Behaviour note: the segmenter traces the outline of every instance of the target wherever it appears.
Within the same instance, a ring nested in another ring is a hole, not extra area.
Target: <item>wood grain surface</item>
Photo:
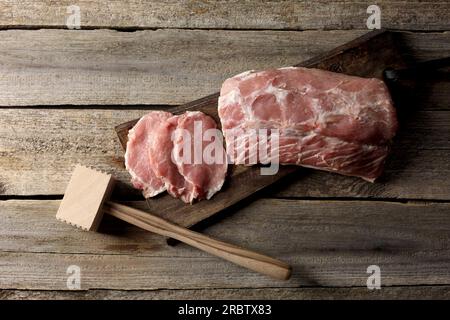
[[[55,1],[49,0],[5,0],[0,8],[0,27],[47,27],[60,28],[65,27],[68,15],[67,7],[74,4],[80,6],[81,22],[82,28],[110,28],[123,29],[146,28],[196,28],[219,29],[279,29],[283,30],[332,29],[365,29],[368,16],[367,9],[369,5],[376,4],[381,8],[382,27],[387,28],[417,30],[448,30],[448,22],[450,18],[450,9],[446,1],[394,1],[382,0],[375,3],[363,1],[305,1],[261,1],[257,0],[245,1],[234,0],[230,1],[190,1],[163,0],[153,1],[131,0],[124,1],[64,0]]]
[[[321,54],[364,34],[368,30],[342,31],[318,31],[296,32],[258,31],[148,30],[129,33],[106,30],[75,31],[69,30],[4,30],[0,34],[0,106],[76,105],[80,106],[97,105],[123,105],[127,107],[138,105],[176,105],[188,102],[218,91],[224,79],[246,70],[292,65]],[[419,60],[426,60],[450,55],[450,32],[436,33],[402,33],[397,40],[406,56]]]
[[[69,30],[9,30],[0,32],[0,54],[2,58],[0,65],[0,106],[53,105],[97,105],[164,104],[175,105],[188,102],[218,91],[224,79],[248,69],[257,69],[295,64],[349,41],[368,31],[355,31],[350,34],[342,31],[333,31],[318,38],[314,31],[308,33],[265,31],[260,32],[248,31],[163,30],[147,30],[128,33],[106,30],[73,31]]]
[[[291,65],[318,55],[366,33],[367,3],[360,1],[140,1],[105,1],[79,0],[82,30],[65,30],[69,0],[6,0],[0,2],[0,179],[0,299],[226,299],[426,299],[449,299],[450,277],[449,233],[450,175],[450,83],[445,73],[438,78],[420,79],[399,108],[400,129],[382,179],[373,185],[357,179],[305,169],[289,176],[248,202],[231,208],[196,228],[207,234],[282,258],[294,265],[294,276],[289,283],[276,282],[182,245],[168,247],[163,238],[134,228],[112,218],[104,220],[99,233],[86,233],[56,221],[54,217],[74,164],[80,162],[118,175],[120,183],[113,197],[119,200],[141,199],[140,195],[131,189],[123,165],[123,154],[113,128],[118,123],[140,117],[148,111],[182,104],[218,90],[224,78],[246,70]],[[449,7],[447,1],[383,1],[375,3],[381,7],[381,27],[404,30],[397,34],[397,43],[407,60],[420,61],[450,56]],[[67,265],[80,264],[82,268],[82,291],[67,291]],[[367,268],[369,264],[379,264],[382,272],[382,290],[366,290]],[[161,214],[181,224],[189,223],[189,216],[172,213],[170,204]],[[144,210],[147,205],[141,201],[128,203]]]
[[[8,200],[1,203],[0,261],[3,289],[66,290],[66,270],[69,265],[79,265],[83,271],[82,289],[125,289],[129,290],[206,288],[321,287],[351,286],[365,287],[367,278],[366,268],[372,264],[379,265],[383,272],[383,286],[450,284],[450,220],[448,203],[395,203],[379,201],[332,201],[259,199],[203,231],[207,234],[276,256],[293,265],[293,277],[287,282],[276,281],[226,262],[184,245],[168,247],[162,238],[129,225],[110,220],[103,225],[100,233],[90,233],[73,228],[53,218],[60,201],[53,200]],[[127,203],[142,209],[145,203]]]
[[[279,300],[308,300],[329,299],[350,300],[348,299],[367,300],[376,300],[380,299],[399,300],[413,299],[420,300],[448,300],[450,297],[450,286],[443,285],[441,286],[402,286],[384,287],[383,290],[367,290],[367,288],[355,287],[339,287],[327,288],[323,287],[305,288],[275,288],[251,289],[247,288],[233,289],[182,289],[172,290],[168,289],[148,290],[97,290],[93,289],[89,290],[72,291],[42,290],[0,290],[0,299],[9,299],[13,300],[22,299],[28,299],[32,300],[41,299],[73,299],[90,300],[94,299],[135,300],[149,299],[188,300],[215,299],[232,299],[237,300],[241,299],[256,300],[268,299]]]

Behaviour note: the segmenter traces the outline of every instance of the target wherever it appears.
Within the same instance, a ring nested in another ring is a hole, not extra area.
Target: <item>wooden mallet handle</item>
[[[285,280],[289,279],[291,272],[291,267],[287,264],[279,260],[232,245],[212,238],[172,223],[159,217],[140,210],[109,201],[104,204],[103,211],[117,218],[139,227],[157,234],[176,239],[182,242],[199,249],[244,267],[277,279]]]

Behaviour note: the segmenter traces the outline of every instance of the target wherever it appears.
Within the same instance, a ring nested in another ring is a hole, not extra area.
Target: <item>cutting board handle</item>
[[[104,206],[104,211],[109,214],[117,218],[139,227],[157,234],[176,239],[191,246],[252,270],[269,276],[276,279],[285,280],[289,279],[291,274],[291,267],[282,261],[223,242],[174,224],[164,219],[146,212],[120,204],[108,201]]]

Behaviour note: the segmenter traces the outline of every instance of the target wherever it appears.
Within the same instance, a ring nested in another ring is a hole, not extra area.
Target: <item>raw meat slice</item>
[[[389,144],[397,129],[396,113],[386,86],[381,80],[356,77],[315,69],[289,67],[258,72],[248,71],[226,80],[223,85],[219,99],[219,112],[230,161],[236,164],[254,164],[255,156],[258,163],[276,159],[270,158],[262,159],[257,152],[248,150],[252,144],[262,145],[261,129],[266,129],[268,133],[267,146],[271,147],[271,133],[279,131],[279,140],[278,155],[280,164],[294,164],[359,177],[372,182],[381,174],[385,159],[389,151]]]
[[[157,177],[149,162],[149,147],[150,143],[155,136],[150,133],[167,119],[171,117],[171,113],[160,111],[154,111],[142,117],[128,133],[128,139],[125,156],[125,165],[132,178],[131,181],[135,188],[143,190],[144,198],[152,197],[166,190],[164,183],[159,177]]]
[[[188,112],[178,117],[178,124],[173,136],[174,146],[173,153],[177,168],[180,173],[191,186],[185,202],[191,202],[195,199],[210,199],[216,192],[220,190],[224,182],[228,165],[226,161],[226,155],[223,145],[223,138],[221,133],[217,128],[216,122],[210,117],[200,112]]]
[[[186,203],[191,203],[196,199],[210,199],[223,185],[227,169],[226,156],[222,143],[223,138],[214,120],[210,117],[200,112],[188,112],[180,116],[175,116],[170,113],[162,111],[153,111],[140,119],[130,131],[125,158],[126,169],[131,173],[133,186],[143,190],[144,197],[151,197],[166,190],[174,197],[179,198]],[[200,157],[184,160],[184,154],[187,149],[193,156],[197,153]],[[218,156],[212,159],[203,157],[204,153]],[[218,160],[219,161],[205,162],[209,160]]]
[[[178,116],[173,116],[160,123],[153,133],[157,138],[153,139],[149,147],[149,156],[150,165],[155,172],[156,176],[160,178],[164,183],[167,191],[174,197],[179,198],[184,202],[189,203],[190,201],[190,195],[192,192],[193,186],[180,174],[176,165],[172,160],[172,153],[173,147],[172,134],[177,126],[178,120]]]

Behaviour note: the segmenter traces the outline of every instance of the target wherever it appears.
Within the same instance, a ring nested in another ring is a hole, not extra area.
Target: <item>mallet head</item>
[[[97,230],[103,215],[102,205],[109,197],[113,189],[114,183],[114,178],[110,175],[78,164],[75,168],[56,216],[57,219],[91,232]]]

